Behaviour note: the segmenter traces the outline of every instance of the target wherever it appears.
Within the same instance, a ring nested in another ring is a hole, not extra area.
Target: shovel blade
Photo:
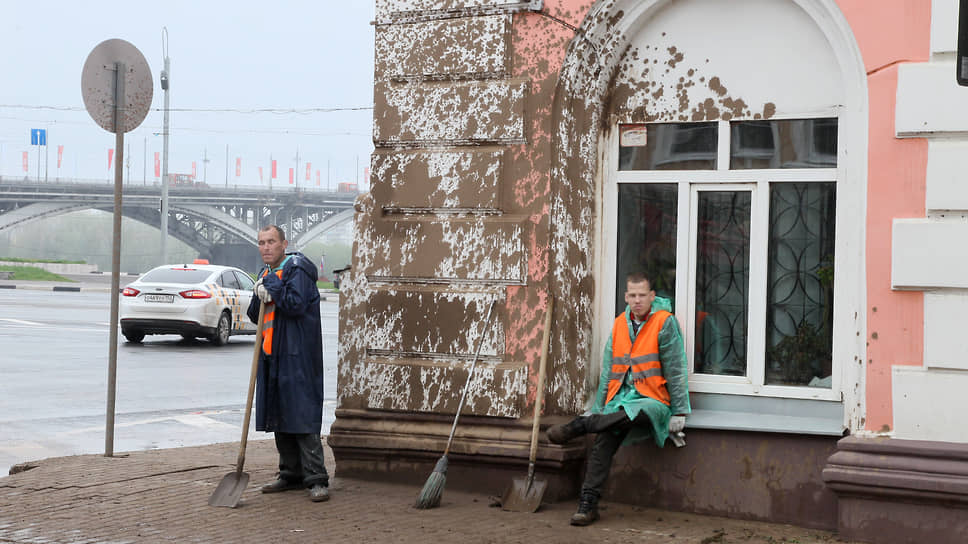
[[[234,508],[238,506],[242,495],[247,486],[249,479],[249,473],[234,471],[225,475],[209,499],[208,504],[211,506],[218,506]]]
[[[522,512],[536,512],[540,506],[544,494],[547,486],[547,482],[542,480],[533,480],[529,487],[527,478],[515,478],[507,489],[502,499],[502,509],[507,511]]]

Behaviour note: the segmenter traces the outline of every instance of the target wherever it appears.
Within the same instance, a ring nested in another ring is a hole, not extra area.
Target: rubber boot
[[[594,522],[599,519],[598,502],[598,497],[587,493],[582,495],[579,503],[578,510],[573,515],[570,520],[570,524],[576,526],[586,526]]]

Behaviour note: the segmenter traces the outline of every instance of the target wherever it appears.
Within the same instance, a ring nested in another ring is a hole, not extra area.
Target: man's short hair
[[[627,284],[630,283],[635,283],[648,282],[650,290],[654,290],[654,286],[651,279],[645,272],[640,270],[636,270],[627,274],[626,279]]]
[[[280,242],[286,240],[286,236],[284,231],[277,225],[271,224],[273,225],[268,225],[261,228],[258,232],[266,232],[270,230],[275,230],[279,238]]]

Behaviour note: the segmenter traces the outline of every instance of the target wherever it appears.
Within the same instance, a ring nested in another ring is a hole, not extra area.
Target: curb
[[[112,289],[109,287],[91,287],[69,286],[58,285],[52,286],[5,284],[0,284],[0,289],[4,289],[11,290],[16,289],[42,291],[65,292],[86,292],[109,293]],[[320,301],[329,301],[331,296],[333,301],[339,302],[339,292],[327,291],[320,291]]]
[[[66,292],[96,292],[105,293],[110,292],[110,287],[90,287],[68,286],[49,286],[27,285],[5,284],[0,284],[0,289],[6,289],[10,290],[15,289],[41,291]]]

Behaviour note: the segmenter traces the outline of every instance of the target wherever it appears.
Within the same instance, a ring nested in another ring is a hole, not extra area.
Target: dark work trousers
[[[328,488],[329,478],[324,463],[324,456],[320,436],[315,434],[295,434],[274,432],[275,441],[279,456],[279,477],[290,482],[302,482],[304,486],[308,488],[314,485],[321,485]]]
[[[588,459],[585,476],[581,493],[583,498],[593,498],[595,502],[600,498],[602,489],[607,479],[614,455],[632,428],[633,423],[622,411],[608,416],[598,416],[599,420],[598,425],[589,425],[589,431],[598,433]],[[650,420],[644,414],[640,414],[635,423],[640,424],[651,425]]]

